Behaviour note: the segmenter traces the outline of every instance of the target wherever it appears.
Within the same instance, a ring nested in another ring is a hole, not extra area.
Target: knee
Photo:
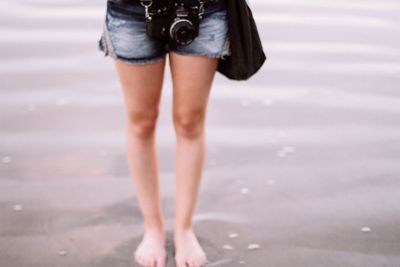
[[[192,109],[190,110],[183,110],[174,112],[173,118],[175,131],[178,136],[191,139],[195,139],[203,133],[204,122],[205,118],[205,113],[204,109]]]
[[[154,135],[155,130],[158,116],[158,110],[153,111],[145,110],[147,111],[134,112],[130,112],[127,117],[127,120],[128,126],[131,130],[131,133],[140,138],[148,138]]]

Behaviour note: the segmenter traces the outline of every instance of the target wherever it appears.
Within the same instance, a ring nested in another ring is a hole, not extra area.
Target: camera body
[[[190,0],[165,0],[157,3],[157,5],[151,4],[146,7],[146,31],[148,36],[161,39],[169,39],[179,45],[188,45],[199,35],[199,25],[201,17],[201,13],[202,6],[192,5]]]

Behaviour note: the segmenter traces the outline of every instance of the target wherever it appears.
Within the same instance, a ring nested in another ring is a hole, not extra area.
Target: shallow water
[[[209,104],[207,127],[207,154],[198,205],[194,219],[196,232],[213,266],[333,266],[398,266],[400,261],[397,245],[400,219],[399,200],[400,112],[400,36],[398,27],[400,4],[396,1],[369,1],[250,0],[268,59],[262,70],[247,82],[230,81],[217,73]],[[105,1],[4,0],[0,10],[0,214],[0,260],[2,267],[51,266],[132,266],[132,254],[141,237],[141,218],[125,159],[124,115],[122,94],[111,60],[96,49],[105,12]],[[157,137],[163,207],[169,227],[173,221],[174,180],[173,165],[175,141],[171,118],[172,82],[167,67]],[[169,230],[169,254],[174,250]],[[258,249],[248,250],[250,244],[260,245]],[[235,239],[228,236],[233,233],[239,234]]]

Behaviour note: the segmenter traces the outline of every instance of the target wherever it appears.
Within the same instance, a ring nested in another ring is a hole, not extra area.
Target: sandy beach
[[[231,81],[216,73],[209,104],[206,133],[207,149],[201,188],[194,218],[194,228],[212,266],[287,267],[396,267],[400,266],[400,34],[400,2],[390,0],[338,0],[250,0],[268,59],[260,72],[246,82]],[[105,14],[105,1],[3,0],[0,11],[0,256],[0,267],[134,267],[133,253],[142,236],[142,220],[129,173],[125,151],[125,134],[123,98],[112,60],[96,48]],[[157,132],[163,212],[167,223],[169,266],[174,266],[171,228],[174,216],[174,174],[175,138],[171,119],[172,83],[167,61]]]

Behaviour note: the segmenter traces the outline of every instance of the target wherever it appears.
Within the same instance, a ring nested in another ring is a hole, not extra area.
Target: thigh
[[[206,107],[213,80],[220,58],[229,53],[229,38],[226,8],[223,0],[217,0],[205,7],[205,13],[199,27],[199,34],[190,45],[183,46],[175,45],[169,42],[169,58],[174,87],[173,104],[174,113],[192,113],[195,111],[205,112]]]
[[[165,51],[163,42],[148,37],[145,31],[145,20],[143,7],[138,4],[134,1],[130,2],[126,1],[107,1],[107,9],[105,27],[101,41],[105,42],[101,49],[117,60],[114,61],[118,76],[120,82],[123,90],[126,109],[129,119],[134,122],[146,120],[154,120],[157,116],[164,75],[165,59]]]
[[[133,122],[139,122],[145,120],[155,120],[158,114],[161,93],[164,76],[165,60],[165,56],[160,60],[153,63],[141,65],[130,64],[116,59],[115,64],[120,83],[123,89],[126,110],[129,119]]]
[[[218,59],[202,56],[180,55],[172,52],[169,55],[170,66],[173,84],[173,109],[174,115],[180,115],[203,114],[205,111],[212,83],[218,63]]]

